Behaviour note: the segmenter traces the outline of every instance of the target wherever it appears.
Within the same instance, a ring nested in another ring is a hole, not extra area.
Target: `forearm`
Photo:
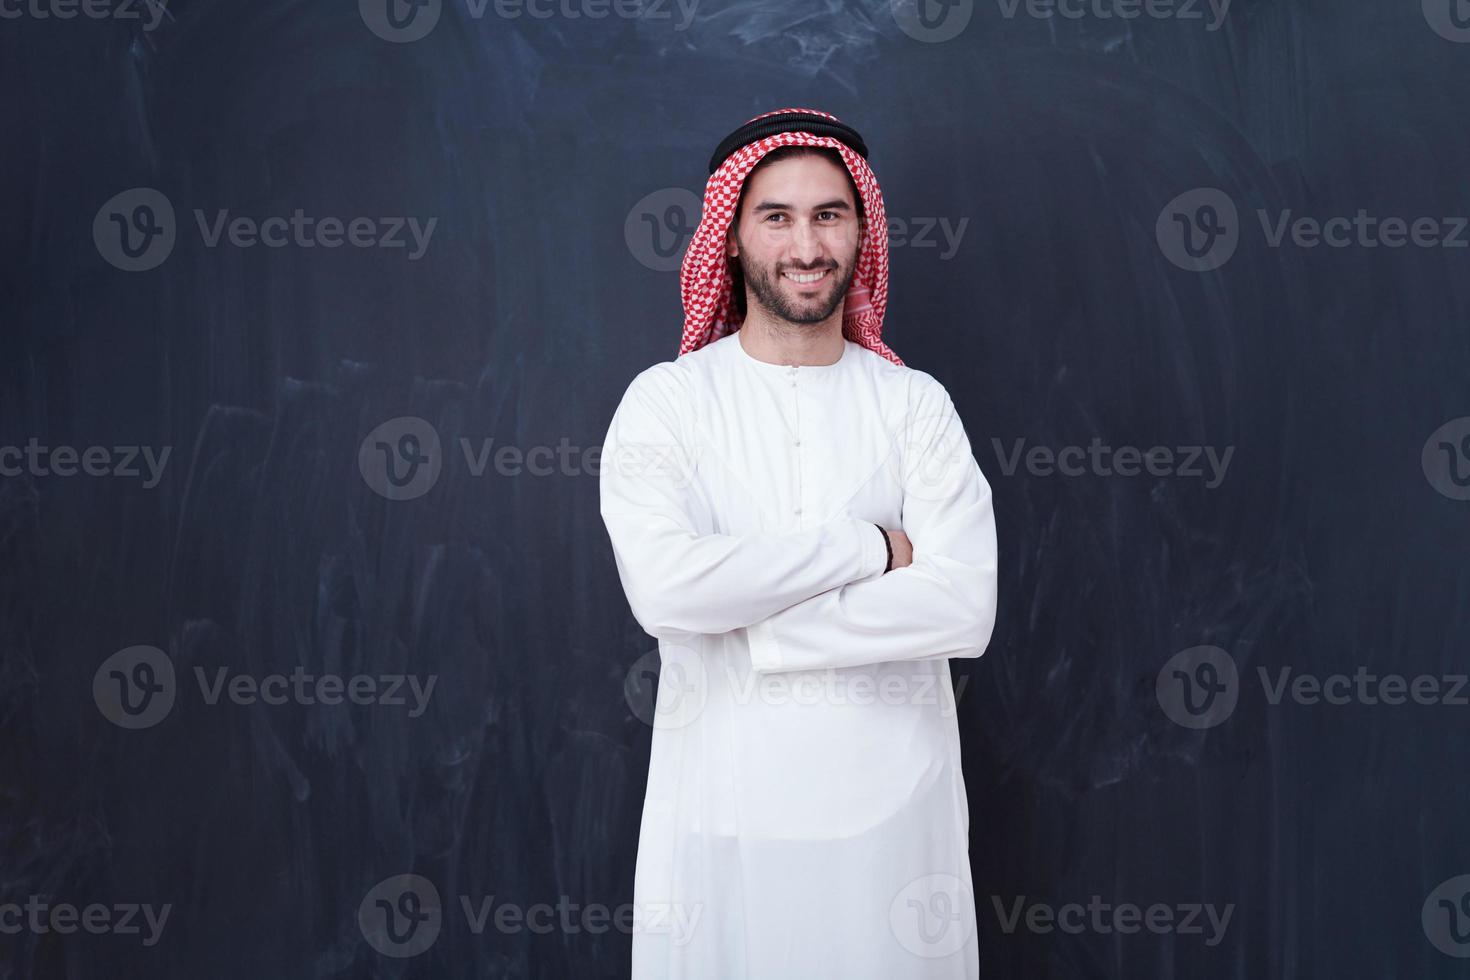
[[[956,531],[946,539],[943,549],[924,553],[917,544],[913,564],[880,576],[847,584],[802,601],[749,626],[746,632],[753,668],[765,672],[851,667],[881,662],[952,657],[971,658],[980,656],[988,645],[995,626],[998,596],[994,524],[988,487],[953,517]]]
[[[845,516],[798,532],[699,535],[654,516],[605,508],[603,515],[613,543],[618,572],[634,616],[649,634],[660,637],[676,633],[721,633],[751,625],[775,613],[839,587],[882,572],[886,557],[881,531],[872,524]]]

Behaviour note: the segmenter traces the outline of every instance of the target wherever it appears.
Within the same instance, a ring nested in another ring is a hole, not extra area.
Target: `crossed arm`
[[[962,424],[941,384],[928,378],[911,409],[914,422],[901,462],[904,497],[902,524],[914,547],[913,564],[881,575],[887,553],[877,527],[846,515],[798,532],[700,535],[689,516],[696,506],[692,466],[675,412],[681,380],[672,364],[660,364],[635,378],[614,415],[603,449],[600,481],[601,512],[612,542],[619,575],[636,619],[649,634],[663,639],[682,633],[721,633],[745,627],[754,668],[763,672],[857,666],[876,662],[980,656],[988,645],[996,615],[996,542],[990,488],[973,457]]]

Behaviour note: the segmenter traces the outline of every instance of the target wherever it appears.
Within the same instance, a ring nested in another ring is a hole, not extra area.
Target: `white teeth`
[[[826,275],[826,270],[820,272],[804,274],[786,273],[784,275],[796,282],[804,284],[814,282]]]

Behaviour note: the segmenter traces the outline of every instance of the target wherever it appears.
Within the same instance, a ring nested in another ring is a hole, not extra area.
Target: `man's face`
[[[855,271],[861,229],[849,177],[844,169],[822,155],[806,155],[778,160],[761,167],[748,179],[740,214],[727,240],[727,256],[739,258],[750,299],[776,318],[795,324],[817,324],[829,319],[842,301]]]

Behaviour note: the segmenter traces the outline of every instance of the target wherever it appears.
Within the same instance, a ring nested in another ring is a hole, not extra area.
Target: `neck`
[[[783,365],[818,366],[830,365],[841,359],[845,343],[842,332],[842,313],[844,304],[840,304],[830,318],[818,324],[794,324],[771,317],[754,304],[749,304],[747,315],[738,331],[737,340],[751,356],[759,360]]]

